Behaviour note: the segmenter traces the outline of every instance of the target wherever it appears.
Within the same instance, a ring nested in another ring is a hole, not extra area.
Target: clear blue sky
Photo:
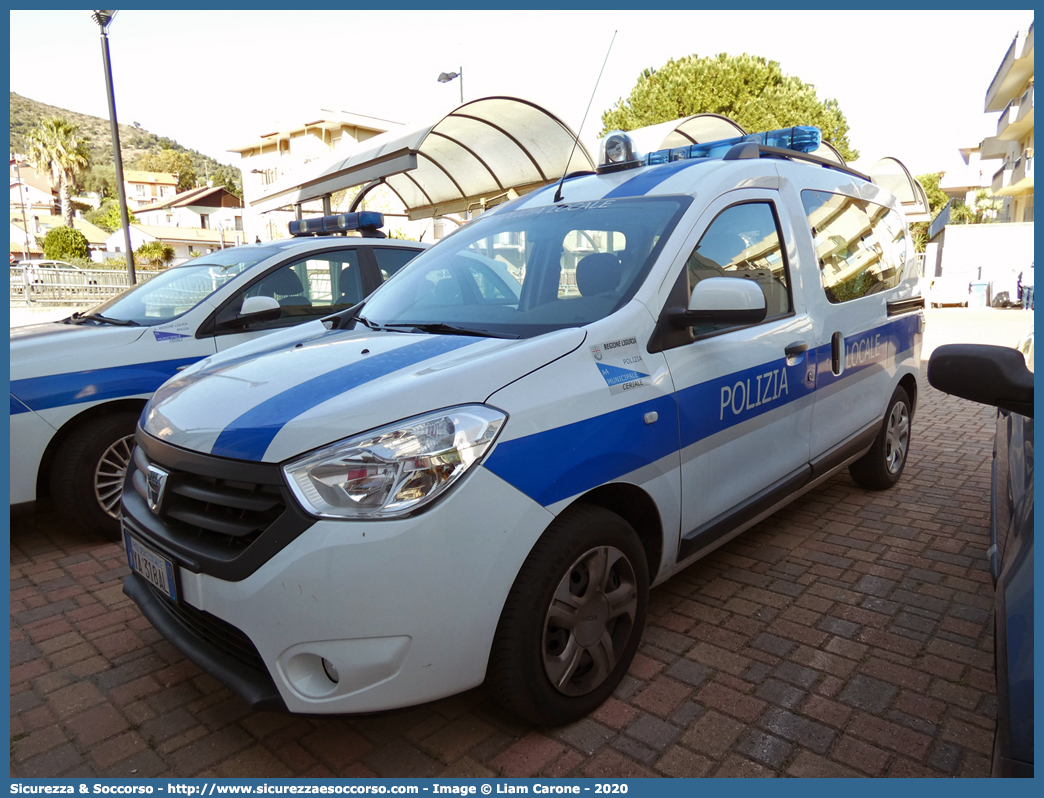
[[[779,61],[784,71],[816,86],[820,98],[836,98],[850,125],[850,141],[865,160],[892,154],[917,174],[957,166],[957,148],[977,144],[994,127],[996,116],[983,114],[984,94],[1016,32],[1033,21],[1032,11],[597,11],[173,11],[123,10],[109,32],[119,121],[133,123],[230,164],[239,158],[225,150],[282,126],[315,120],[321,109],[341,110],[408,123],[434,122],[459,103],[459,83],[438,84],[438,73],[463,68],[464,100],[497,94],[517,96],[543,105],[575,130],[579,127],[615,29],[618,33],[582,135],[589,143],[600,128],[600,114],[628,95],[642,70],[688,54],[749,53]],[[35,100],[104,118],[108,116],[97,26],[84,11],[14,11],[10,11],[11,90]]]

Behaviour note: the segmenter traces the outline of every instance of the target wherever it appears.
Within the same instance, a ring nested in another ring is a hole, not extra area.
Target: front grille
[[[133,458],[127,470],[122,504],[124,523],[139,538],[190,572],[207,574],[228,581],[240,581],[250,576],[316,522],[295,503],[278,464],[233,460],[181,449],[138,430]],[[152,474],[166,479],[155,511],[149,504],[148,476],[151,465],[163,471]]]
[[[184,602],[172,602],[153,586],[149,585],[148,589],[158,598],[158,604],[193,635],[209,644],[214,648],[234,658],[242,664],[267,674],[267,670],[259,653],[247,635],[234,626],[204,611],[195,608]]]
[[[286,510],[286,503],[280,486],[238,481],[163,467],[169,474],[159,514],[171,531],[181,536],[193,537],[231,548],[246,548]],[[151,462],[141,448],[134,449],[132,483],[138,495],[148,500],[147,472]]]

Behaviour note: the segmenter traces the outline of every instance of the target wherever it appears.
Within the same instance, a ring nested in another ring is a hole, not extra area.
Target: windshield
[[[92,309],[92,313],[145,325],[163,323],[189,311],[235,277],[278,251],[269,247],[235,247],[212,253],[169,269]]]
[[[412,261],[371,297],[361,312],[371,326],[389,326],[394,329],[442,325],[480,333],[528,337],[556,329],[586,325],[612,313],[632,298],[691,198],[674,196],[611,199],[496,213],[470,223]]]

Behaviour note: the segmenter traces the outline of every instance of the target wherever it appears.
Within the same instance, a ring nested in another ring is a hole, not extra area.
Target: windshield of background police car
[[[672,196],[610,199],[494,213],[467,224],[410,263],[370,298],[361,312],[369,324],[408,330],[412,325],[444,324],[481,333],[527,337],[556,329],[586,325],[613,313],[632,297],[692,198]]]
[[[142,325],[151,325],[168,321],[189,311],[228,282],[251,267],[274,254],[277,250],[266,247],[235,247],[209,254],[167,270],[95,308],[91,312],[115,319],[132,321]]]

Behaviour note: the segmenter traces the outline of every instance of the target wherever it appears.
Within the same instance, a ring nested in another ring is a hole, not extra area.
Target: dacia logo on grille
[[[148,465],[146,476],[147,488],[147,499],[150,510],[154,513],[159,513],[165,491],[167,480],[169,473],[163,469],[154,465]]]

